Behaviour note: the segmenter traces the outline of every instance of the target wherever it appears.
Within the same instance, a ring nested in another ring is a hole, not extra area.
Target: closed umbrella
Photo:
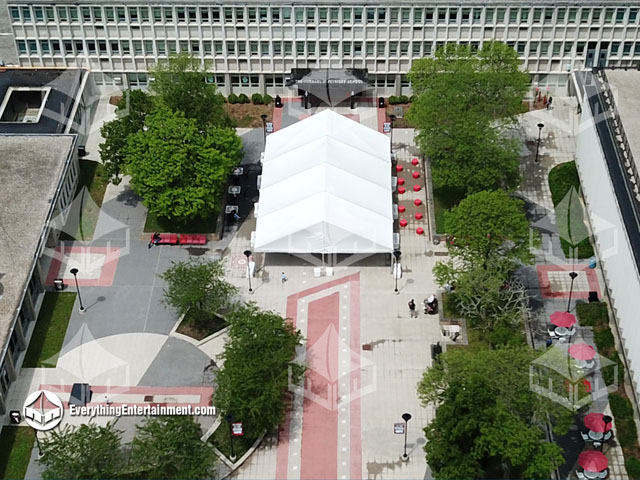
[[[553,313],[550,317],[552,323],[559,327],[563,327],[568,328],[575,324],[576,322],[575,316],[572,313],[564,312],[557,312]]]
[[[579,465],[586,471],[595,472],[600,472],[604,470],[608,467],[608,460],[602,452],[594,450],[588,450],[590,451],[585,451],[580,454],[578,460]]]
[[[595,355],[595,351],[593,347],[585,343],[577,343],[569,346],[569,353],[574,359],[579,360],[587,361],[593,359]]]
[[[605,421],[611,418],[609,417],[605,420],[603,413],[598,413],[594,412],[589,414],[585,416],[584,421],[584,425],[590,430],[594,432],[599,432],[604,433],[610,430],[612,426],[610,420],[609,422]]]

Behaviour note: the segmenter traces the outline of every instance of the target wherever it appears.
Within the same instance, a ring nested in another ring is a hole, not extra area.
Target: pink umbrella
[[[602,452],[594,450],[590,450],[582,452],[579,456],[578,463],[584,470],[592,472],[600,472],[604,470],[608,467],[608,459]]]
[[[564,312],[557,312],[553,313],[550,317],[552,323],[557,326],[562,327],[568,328],[575,324],[576,322],[575,316],[572,313]]]
[[[606,422],[604,418],[605,417],[603,413],[594,413],[587,414],[583,420],[585,427],[594,432],[599,432],[604,433],[610,430],[612,426],[611,422]],[[610,416],[608,419],[610,420]]]
[[[575,359],[585,361],[593,359],[595,355],[595,351],[593,347],[585,343],[577,343],[570,346],[568,350],[570,355]]]

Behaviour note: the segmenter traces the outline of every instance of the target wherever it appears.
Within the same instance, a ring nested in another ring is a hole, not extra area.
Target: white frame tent
[[[345,253],[350,254],[393,253],[393,223],[390,142],[388,137],[330,110],[326,110],[270,135],[267,139],[263,165],[254,249],[259,252],[302,253]]]

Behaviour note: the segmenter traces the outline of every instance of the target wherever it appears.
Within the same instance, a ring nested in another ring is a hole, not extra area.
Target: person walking
[[[414,299],[412,299],[408,302],[408,306],[410,311],[410,317],[412,318],[416,318],[418,317],[418,313],[416,310],[416,305]]]
[[[288,280],[286,274],[285,276],[285,272],[282,272],[281,279],[282,284],[283,284]]]
[[[552,101],[552,96],[549,96],[547,104],[547,110],[551,109]]]

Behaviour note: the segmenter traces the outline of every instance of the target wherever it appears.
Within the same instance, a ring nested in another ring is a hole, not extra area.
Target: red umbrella
[[[552,323],[557,326],[562,327],[568,328],[577,322],[576,321],[575,317],[572,313],[564,312],[557,312],[553,313],[550,317]]]
[[[584,470],[592,472],[600,472],[604,470],[608,467],[608,459],[602,452],[594,450],[590,450],[582,452],[579,456],[578,463]]]
[[[596,412],[586,415],[583,422],[584,422],[585,427],[594,432],[601,432],[603,433],[611,430],[612,424],[609,422],[605,422],[603,413],[594,413]]]
[[[577,343],[570,346],[568,350],[570,355],[575,359],[580,360],[592,360],[595,355],[595,351],[593,347],[585,343]]]

